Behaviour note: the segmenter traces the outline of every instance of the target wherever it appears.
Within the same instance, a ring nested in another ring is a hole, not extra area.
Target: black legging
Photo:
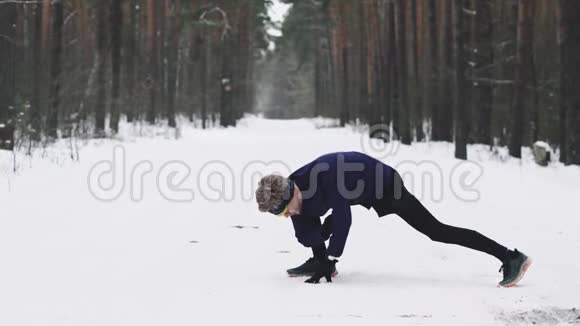
[[[397,214],[411,226],[418,231],[424,234],[434,241],[445,243],[458,245],[487,253],[503,261],[508,250],[507,248],[475,231],[447,225],[440,222],[403,186],[401,188],[400,199],[393,200],[393,213]]]

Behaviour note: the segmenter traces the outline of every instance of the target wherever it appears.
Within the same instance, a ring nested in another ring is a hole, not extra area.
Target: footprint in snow
[[[238,225],[234,225],[230,227],[233,227],[231,228],[243,229],[248,228],[255,229],[259,229],[259,227],[257,226],[250,226]]]
[[[432,316],[430,315],[422,315],[408,314],[404,314],[402,315],[398,315],[398,317],[403,318],[421,318],[425,319],[428,318],[432,318]]]

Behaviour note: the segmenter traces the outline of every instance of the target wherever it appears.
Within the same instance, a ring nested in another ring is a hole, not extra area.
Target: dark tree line
[[[270,23],[266,13],[269,0],[59,0],[24,1],[0,0],[0,137],[3,147],[11,149],[15,142],[7,143],[16,134],[16,143],[47,141],[61,137],[100,137],[117,134],[122,116],[129,122],[142,121],[153,124],[162,122],[176,128],[178,115],[185,116],[205,127],[212,125],[233,126],[245,112],[250,112],[254,104],[254,60],[268,45],[267,27]]]
[[[338,118],[342,125],[353,122],[391,126],[399,140],[406,144],[428,140],[455,142],[457,158],[467,158],[467,145],[473,143],[507,146],[512,157],[521,157],[521,148],[541,139],[559,149],[561,161],[567,164],[580,164],[580,101],[577,90],[580,80],[578,62],[580,42],[578,0],[282,0],[293,4],[272,53],[267,50],[270,38],[265,31],[271,24],[266,13],[268,0],[58,0],[22,1],[0,0],[0,147],[9,149],[28,140],[30,144],[62,137],[115,135],[124,116],[129,122],[165,123],[171,127],[177,126],[177,116],[185,116],[205,128],[212,125],[232,126],[243,113],[259,109],[274,117],[285,118],[317,115]]]
[[[270,106],[282,107],[291,112],[302,112],[307,105],[309,115],[320,115],[338,118],[342,124],[359,121],[364,123],[392,125],[398,139],[407,144],[416,141],[430,140],[456,142],[456,157],[465,159],[467,155],[466,145],[474,143],[507,146],[511,156],[521,157],[521,148],[542,139],[559,149],[561,162],[579,164],[578,151],[580,102],[575,99],[579,83],[580,69],[576,68],[580,41],[577,30],[580,22],[577,0],[372,0],[354,1],[332,0],[285,0],[294,4],[284,24],[284,32],[272,61],[294,65],[283,70],[277,88],[295,96],[287,98],[280,90]],[[272,111],[271,115],[294,116],[283,111]],[[306,85],[315,91],[306,92],[300,89]],[[311,51],[304,56],[304,49]]]

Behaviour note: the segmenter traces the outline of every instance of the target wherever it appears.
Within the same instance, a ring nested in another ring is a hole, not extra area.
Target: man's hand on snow
[[[332,282],[332,273],[334,272],[336,263],[339,261],[335,259],[328,259],[328,257],[317,258],[320,263],[319,268],[312,277],[306,280],[305,283],[318,284],[321,278],[325,277],[327,282]]]

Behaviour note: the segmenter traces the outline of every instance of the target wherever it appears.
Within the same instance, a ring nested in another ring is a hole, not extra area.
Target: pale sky
[[[285,17],[285,16],[292,5],[285,4],[280,2],[280,0],[273,0],[273,5],[270,7],[268,11],[272,21],[275,23],[282,23]],[[274,29],[270,29],[269,28],[268,33],[274,36],[281,36],[281,34],[279,30]]]
[[[290,8],[292,5],[285,4],[280,2],[280,0],[273,0],[273,4],[269,10],[269,14],[273,22],[282,22],[287,12]]]

